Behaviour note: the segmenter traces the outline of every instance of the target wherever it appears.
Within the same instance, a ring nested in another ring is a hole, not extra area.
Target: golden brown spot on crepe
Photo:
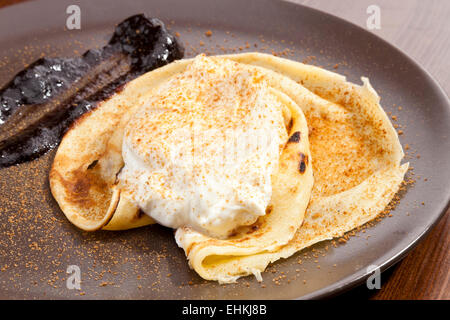
[[[243,242],[247,241],[251,239],[255,239],[260,237],[263,236],[264,232],[255,232],[262,229],[258,227],[257,229],[253,231],[248,233],[248,234],[253,233],[251,236],[252,237],[246,236],[242,238],[237,239],[233,239],[233,242],[240,243],[238,242]],[[265,228],[266,232],[270,228]]]
[[[89,165],[87,168],[88,170],[92,169],[98,164],[98,160],[95,160],[90,164]]]
[[[260,225],[259,224],[255,224],[251,226],[249,232],[248,230],[247,234],[250,234],[256,231],[260,228]]]
[[[136,211],[136,213],[132,220],[138,220],[144,215],[146,214],[140,209]]]
[[[235,240],[239,242],[243,241],[250,238],[247,237],[239,239],[239,236],[248,235],[252,234],[259,230],[263,224],[263,221],[259,218],[256,222],[251,225],[247,226],[242,226],[237,228],[230,234],[228,236],[229,239]],[[255,235],[251,236],[254,237],[254,236]],[[266,211],[267,213],[267,208]]]
[[[292,117],[289,121],[289,122],[286,129],[287,129],[288,132],[290,132],[293,126],[293,119]]]
[[[53,177],[60,181],[66,192],[65,200],[69,203],[75,204],[81,208],[86,209],[79,213],[80,215],[93,220],[100,220],[108,208],[110,201],[110,189],[105,181],[103,180],[98,172],[99,168],[98,164],[88,170],[81,168],[72,171],[67,177],[63,177],[58,171],[52,171]]]
[[[300,131],[297,131],[293,133],[288,140],[288,143],[298,143],[300,141],[301,135]]]
[[[259,218],[256,222],[251,225],[246,227],[247,231],[246,232],[247,235],[254,233],[259,230],[262,226],[263,225],[263,221],[260,219]],[[267,209],[266,210],[267,212]]]
[[[319,213],[317,213],[313,215],[312,218],[315,219],[320,218],[322,215]]]
[[[228,240],[237,243],[248,241],[250,239],[254,239],[263,236],[264,233],[271,229],[265,222],[266,217],[267,219],[267,213],[266,216],[260,217],[256,222],[251,225],[247,226],[242,226],[235,229],[231,235],[229,235]]]
[[[303,174],[305,172],[307,163],[308,163],[308,157],[304,154],[300,152],[300,156],[299,167],[299,172]]]

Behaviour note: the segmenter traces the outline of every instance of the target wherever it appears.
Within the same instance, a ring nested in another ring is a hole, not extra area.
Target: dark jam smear
[[[122,88],[124,84],[144,73],[162,66],[183,57],[184,50],[173,35],[169,33],[162,22],[155,18],[149,18],[141,14],[130,17],[118,25],[108,44],[100,50],[88,50],[79,58],[46,58],[40,59],[16,75],[12,81],[0,90],[0,168],[35,159],[58,145],[62,136],[73,121]]]

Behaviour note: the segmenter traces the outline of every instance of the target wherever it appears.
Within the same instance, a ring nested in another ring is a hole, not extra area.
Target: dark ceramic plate
[[[245,51],[280,52],[287,48],[292,49],[291,59],[312,63],[332,70],[338,63],[338,72],[347,75],[350,80],[360,84],[359,76],[368,76],[381,97],[384,109],[397,116],[404,133],[400,137],[402,144],[409,145],[407,161],[411,162],[416,183],[407,189],[393,214],[335,247],[329,242],[321,243],[269,267],[264,274],[264,287],[251,277],[242,279],[236,284],[224,286],[202,280],[189,268],[183,252],[175,244],[172,231],[158,226],[152,226],[130,231],[86,233],[77,229],[67,221],[50,194],[47,177],[54,151],[37,160],[0,171],[0,298],[125,298],[148,299],[177,298],[240,298],[244,299],[313,298],[329,296],[362,282],[368,275],[367,266],[376,264],[383,270],[400,260],[435,224],[448,206],[450,193],[450,113],[449,100],[436,82],[417,64],[393,46],[364,30],[340,19],[306,7],[275,1],[176,1],[172,0],[134,1],[77,1],[81,9],[81,30],[65,30],[66,8],[73,0],[29,2],[0,10],[0,85],[6,84],[17,71],[43,54],[50,56],[71,56],[80,54],[89,48],[102,46],[109,38],[115,24],[134,14],[143,12],[161,19],[175,32],[179,32],[190,56],[203,51],[218,54],[228,48]],[[78,265],[81,272],[81,290],[71,290],[66,287],[68,265]],[[211,38],[204,35],[207,30],[213,31]]]

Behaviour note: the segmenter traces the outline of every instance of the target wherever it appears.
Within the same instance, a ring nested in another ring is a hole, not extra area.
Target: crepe
[[[256,68],[273,87],[288,96],[301,107],[306,117],[310,131],[310,141],[314,179],[314,187],[303,225],[298,229],[293,239],[285,246],[257,254],[244,256],[233,250],[224,251],[220,241],[209,239],[191,230],[181,229],[176,232],[177,243],[184,248],[192,268],[204,278],[227,283],[249,274],[254,274],[261,280],[260,272],[264,270],[268,264],[281,258],[286,258],[298,251],[317,242],[341,236],[345,233],[375,218],[386,207],[400,187],[409,164],[400,166],[403,152],[396,132],[379,103],[379,97],[366,78],[362,78],[363,86],[359,86],[346,81],[345,77],[319,68],[268,55],[257,53],[247,53],[226,57],[235,61],[245,64],[250,68]]]
[[[303,248],[323,240],[339,236],[375,218],[386,206],[398,190],[409,164],[400,165],[403,153],[397,134],[379,103],[379,98],[365,77],[362,87],[346,81],[345,77],[320,68],[260,53],[247,53],[238,55],[222,56],[240,63],[251,72],[257,72],[272,88],[274,93],[292,110],[299,110],[300,143],[288,148],[301,148],[303,156],[296,158],[296,175],[276,173],[273,180],[272,212],[258,220],[254,228],[241,230],[232,239],[220,240],[207,237],[188,228],[179,228],[176,233],[177,243],[184,249],[190,265],[202,278],[226,283],[233,282],[243,275],[254,274],[261,281],[260,274],[268,264],[281,258],[286,258]],[[121,136],[123,128],[139,103],[151,90],[174,74],[184,70],[191,60],[182,60],[148,73],[128,84],[123,91],[80,119],[64,138],[57,152],[49,178],[53,195],[70,221],[84,230],[95,230],[99,229],[120,230],[152,223],[117,187],[116,176],[123,164],[121,157]],[[314,186],[303,224],[302,220],[312,182],[309,178],[311,167],[314,174]],[[302,110],[309,128],[310,155],[307,146],[308,130],[303,127]],[[286,185],[301,185],[300,191],[287,192]],[[288,224],[283,215],[297,218]],[[303,162],[305,175],[297,175]]]

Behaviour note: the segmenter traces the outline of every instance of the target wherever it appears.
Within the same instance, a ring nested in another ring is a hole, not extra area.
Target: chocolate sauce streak
[[[72,58],[41,58],[16,75],[12,81],[0,90],[0,168],[35,159],[58,145],[62,136],[73,121],[86,112],[94,108],[98,102],[106,99],[122,88],[124,84],[144,73],[162,66],[183,57],[184,49],[168,31],[160,20],[136,14],[119,24],[108,44],[100,50],[88,50],[82,57]]]

